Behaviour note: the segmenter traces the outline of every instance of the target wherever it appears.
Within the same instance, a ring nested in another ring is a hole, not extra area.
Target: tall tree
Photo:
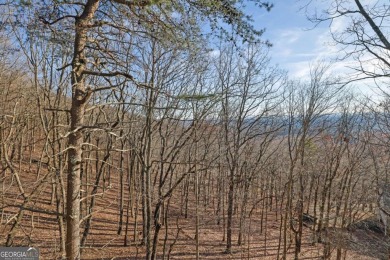
[[[353,67],[356,73],[347,79],[350,81],[354,81],[366,78],[372,78],[378,80],[386,80],[388,76],[390,68],[389,56],[390,44],[389,32],[388,28],[390,21],[390,5],[388,1],[384,0],[371,1],[351,0],[345,1],[330,1],[323,11],[314,14],[314,16],[308,8],[308,13],[309,19],[315,23],[329,22],[337,26],[330,26],[331,34],[334,41],[341,47],[340,58],[345,59],[352,57],[357,62]],[[310,1],[309,9],[312,4],[314,6],[319,1]]]
[[[252,142],[259,138],[264,138],[275,130],[275,124],[273,124],[273,116],[277,114],[277,98],[279,90],[284,78],[284,74],[279,70],[269,65],[269,59],[266,52],[259,45],[249,45],[246,50],[241,53],[235,53],[231,46],[222,51],[220,57],[216,60],[217,86],[219,91],[222,95],[220,105],[221,109],[220,118],[222,128],[221,131],[223,142],[223,146],[225,150],[224,157],[228,171],[228,195],[227,224],[226,228],[227,240],[226,252],[230,254],[232,247],[232,238],[234,206],[234,197],[236,192],[237,184],[241,181],[240,172],[248,162],[244,159],[247,147],[251,141]],[[271,110],[275,113],[272,117],[270,114]],[[257,149],[261,148],[260,144]]]
[[[289,156],[288,181],[286,185],[287,189],[287,197],[286,208],[283,225],[286,232],[287,224],[288,223],[295,236],[295,259],[298,259],[301,250],[303,226],[304,198],[307,177],[305,173],[306,165],[306,159],[310,145],[314,137],[323,131],[328,119],[326,113],[331,114],[336,111],[336,106],[340,99],[342,92],[342,87],[338,84],[338,80],[334,78],[327,73],[329,66],[322,64],[317,64],[311,71],[311,77],[309,82],[300,86],[299,84],[293,84],[289,87],[288,96],[287,118],[288,122],[288,132],[287,141]],[[283,257],[285,260],[287,251],[286,238],[286,233],[284,235],[284,244]],[[294,225],[294,210],[298,220],[296,225]],[[298,193],[298,198],[294,198],[294,193]],[[294,186],[298,190],[294,192]],[[298,184],[294,184],[296,179]]]
[[[41,35],[50,40],[73,48],[72,62],[61,69],[70,69],[71,86],[70,125],[68,135],[68,161],[66,219],[66,259],[80,259],[80,187],[81,183],[80,174],[83,161],[82,155],[83,137],[85,129],[84,118],[89,99],[93,93],[102,90],[103,87],[89,86],[86,81],[91,77],[104,77],[109,83],[112,78],[122,78],[132,81],[137,87],[152,88],[144,85],[142,79],[137,79],[131,68],[122,65],[122,61],[129,58],[123,50],[132,45],[132,39],[137,36],[152,35],[163,42],[178,42],[189,48],[201,39],[201,31],[197,23],[197,18],[205,18],[212,29],[222,31],[222,35],[226,37],[232,32],[221,24],[231,24],[234,32],[243,39],[249,41],[254,41],[263,32],[251,26],[251,19],[242,12],[243,1],[160,1],[146,0],[138,1],[116,0],[107,1],[99,0],[87,0],[79,2],[71,2],[63,0],[47,1],[22,1],[14,3],[25,15],[30,14],[37,17],[40,23],[33,23],[36,32],[41,32],[45,28],[50,28],[50,33]],[[271,4],[257,0],[252,0],[256,5],[270,9]],[[107,88],[112,88],[113,84],[108,84]]]
[[[375,131],[375,135],[381,136],[378,139],[378,144],[382,145],[383,141],[382,134],[389,132],[389,126],[388,122],[389,114],[388,106],[389,92],[388,86],[389,82],[390,64],[389,58],[390,48],[389,26],[390,24],[390,5],[388,1],[384,0],[368,1],[352,0],[346,1],[331,1],[329,7],[320,14],[310,16],[311,20],[316,23],[320,23],[328,21],[342,25],[340,26],[335,26],[336,29],[331,30],[332,38],[342,49],[343,55],[339,58],[344,59],[353,58],[356,62],[352,68],[356,73],[352,74],[346,80],[347,83],[367,79],[371,79],[372,86],[379,88],[384,99],[379,105],[375,105],[371,108],[372,112],[376,114],[376,118],[379,131]]]

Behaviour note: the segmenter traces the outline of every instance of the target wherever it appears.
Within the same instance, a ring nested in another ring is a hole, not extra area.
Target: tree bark
[[[228,206],[227,215],[228,213],[227,220],[227,242],[226,253],[231,253],[232,245],[232,239],[233,211],[234,201],[233,203],[234,197],[234,171],[233,169],[230,173],[229,182],[228,201]]]
[[[67,259],[80,259],[80,187],[81,183],[80,176],[80,172],[82,160],[82,149],[83,135],[79,128],[82,127],[84,120],[85,107],[91,94],[90,90],[86,89],[85,84],[85,78],[84,73],[86,64],[85,49],[87,42],[87,36],[88,28],[91,23],[99,4],[99,0],[89,0],[85,5],[84,11],[80,16],[76,18],[75,25],[75,34],[71,81],[72,87],[72,100],[70,112],[71,116],[71,121],[70,134],[68,138],[68,160],[67,193],[66,222],[67,226],[66,235],[66,255]]]

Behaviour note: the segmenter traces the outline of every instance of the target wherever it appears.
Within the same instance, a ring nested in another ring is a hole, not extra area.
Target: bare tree
[[[190,40],[195,41],[200,34],[195,30],[197,26],[193,18],[199,14],[209,19],[211,25],[214,29],[222,22],[234,24],[235,31],[247,40],[254,40],[255,35],[260,35],[262,31],[257,31],[253,28],[236,3],[204,2],[194,2],[190,1],[178,2],[178,9],[176,5],[164,4],[158,4],[151,8],[155,1],[142,1],[136,2],[117,0],[108,1],[90,0],[81,3],[53,2],[34,2],[29,5],[38,15],[42,27],[50,27],[55,36],[60,31],[69,31],[69,38],[56,39],[73,47],[72,62],[62,68],[70,67],[72,94],[72,99],[70,107],[70,125],[68,135],[68,161],[66,218],[67,226],[66,255],[68,259],[80,259],[80,196],[82,156],[82,151],[84,132],[84,119],[87,105],[93,92],[101,90],[97,87],[88,85],[87,80],[91,77],[120,77],[128,79],[139,85],[135,76],[130,73],[131,69],[121,67],[119,60],[123,58],[123,54],[111,44],[119,38],[104,37],[106,33],[122,34],[127,36],[126,42],[131,42],[132,33],[145,34],[153,33],[158,38],[169,41],[169,36],[179,35],[188,36],[187,32],[191,32]],[[179,19],[173,18],[168,14],[175,12],[180,15]],[[270,4],[260,2],[259,5],[270,9]],[[155,25],[163,30],[156,30]],[[71,30],[63,30],[68,27]],[[163,33],[158,35],[156,31]]]
[[[380,88],[383,88],[382,80],[385,81],[389,73],[390,62],[388,62],[389,58],[390,45],[387,28],[390,20],[389,2],[380,0],[368,2],[357,0],[349,0],[347,1],[330,1],[322,12],[313,14],[309,9],[317,1],[311,1],[307,6],[308,15],[309,19],[315,23],[331,22],[331,24],[342,23],[342,26],[331,27],[331,34],[333,39],[341,49],[339,59],[346,59],[351,58],[358,62],[351,67],[356,73],[346,79],[349,82],[369,78],[374,79]]]
[[[295,238],[295,259],[297,259],[301,250],[304,206],[304,198],[306,183],[306,178],[305,174],[306,162],[305,158],[308,152],[309,146],[312,141],[326,126],[327,117],[336,111],[336,105],[341,95],[342,88],[339,86],[338,81],[327,74],[329,66],[323,64],[319,64],[312,68],[310,81],[301,85],[297,84],[291,84],[288,94],[288,105],[287,109],[288,121],[288,149],[290,162],[288,172],[286,209],[284,219],[284,239],[283,258],[286,258],[287,248],[287,237],[286,239],[287,225],[294,232]],[[294,198],[294,192],[298,194],[298,198]],[[294,191],[296,185],[298,190],[297,192]]]
[[[216,72],[218,76],[217,86],[221,94],[221,109],[220,118],[222,127],[221,132],[223,140],[224,159],[228,170],[228,201],[226,235],[226,241],[227,245],[226,252],[230,254],[232,247],[233,211],[235,206],[234,201],[237,185],[240,181],[241,169],[245,163],[245,158],[246,148],[250,142],[263,135],[266,135],[275,130],[270,127],[267,121],[272,119],[272,112],[276,107],[276,95],[280,84],[283,78],[283,74],[275,68],[270,67],[268,63],[268,58],[265,51],[259,46],[250,46],[237,56],[231,47],[221,50],[221,54],[216,61]]]

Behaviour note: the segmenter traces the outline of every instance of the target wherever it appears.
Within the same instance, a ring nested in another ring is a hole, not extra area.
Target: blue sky
[[[308,66],[316,60],[326,59],[332,57],[336,52],[336,48],[332,44],[329,32],[329,24],[323,23],[314,28],[314,24],[307,19],[305,12],[300,8],[305,1],[287,0],[289,1],[277,0],[273,0],[274,6],[270,12],[264,12],[264,10],[248,10],[255,20],[256,27],[262,27],[266,28],[266,33],[262,36],[266,39],[270,40],[273,45],[271,49],[271,54],[273,62],[278,63],[280,67],[289,71],[291,77],[301,77],[308,73]]]
[[[270,53],[273,63],[278,64],[280,68],[288,71],[290,79],[309,79],[310,67],[317,61],[327,61],[332,62],[331,73],[335,75],[340,75],[352,73],[348,66],[357,65],[353,60],[346,60],[334,62],[335,58],[340,56],[340,46],[335,45],[330,34],[330,30],[335,31],[343,29],[348,22],[344,19],[337,19],[332,24],[324,22],[316,26],[308,20],[302,6],[310,1],[308,0],[271,0],[274,6],[270,12],[261,9],[247,8],[249,14],[253,16],[256,28],[266,28],[263,39],[268,39],[273,45]],[[355,82],[352,87],[357,91],[365,95],[375,96],[378,92],[370,81]],[[325,9],[330,2],[324,1],[312,1],[311,10],[309,12],[313,13],[315,9],[319,12]]]

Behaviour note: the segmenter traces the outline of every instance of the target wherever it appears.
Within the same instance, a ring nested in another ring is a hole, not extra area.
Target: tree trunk
[[[82,150],[83,134],[80,130],[84,121],[85,106],[92,92],[85,87],[85,77],[84,73],[86,64],[85,49],[87,42],[87,34],[88,30],[99,4],[99,0],[89,0],[86,4],[83,12],[80,16],[76,18],[75,27],[75,35],[71,82],[72,86],[72,99],[70,112],[71,116],[70,133],[68,139],[68,168],[67,185],[66,228],[66,255],[67,259],[80,259],[80,187],[81,183],[80,176],[80,172],[82,160]]]
[[[227,242],[226,253],[231,253],[232,245],[232,232],[233,210],[234,202],[233,204],[234,196],[234,171],[231,171],[230,174],[229,183],[228,200],[227,219],[227,231],[226,236]]]

